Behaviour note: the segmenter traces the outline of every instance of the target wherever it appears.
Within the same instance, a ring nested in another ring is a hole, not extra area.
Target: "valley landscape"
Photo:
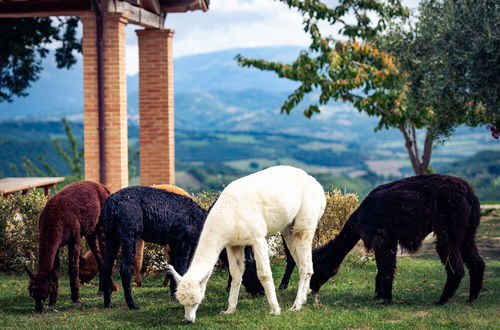
[[[234,56],[239,53],[252,57],[262,57],[289,62],[301,49],[295,47],[263,47],[261,48],[237,49],[178,58],[175,62],[175,107],[177,184],[189,190],[218,189],[237,177],[275,164],[287,164],[300,167],[315,175],[327,189],[333,185],[345,191],[351,191],[363,196],[374,186],[390,179],[413,175],[400,132],[396,130],[374,131],[378,120],[358,112],[347,103],[331,102],[322,109],[322,113],[307,119],[298,108],[289,115],[280,114],[280,107],[295,85],[270,73],[237,67]],[[83,104],[81,63],[70,70],[60,70],[48,59],[41,79],[32,85],[28,97],[0,104],[0,175],[5,176],[25,175],[21,165],[24,158],[31,159],[39,168],[44,166],[36,159],[40,154],[61,175],[69,175],[69,169],[55,149],[52,139],[58,139],[68,149],[61,118],[69,119],[77,141],[83,141]],[[473,129],[459,127],[451,139],[440,144],[434,150],[431,165],[436,172],[460,175],[473,183],[482,200],[500,200],[499,191],[500,145],[484,127]],[[132,153],[138,149],[138,76],[128,76],[129,144]],[[131,184],[138,184],[139,169],[131,174]]]

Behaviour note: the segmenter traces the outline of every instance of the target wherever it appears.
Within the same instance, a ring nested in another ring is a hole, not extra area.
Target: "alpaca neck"
[[[51,239],[45,239],[47,240],[41,239],[39,241],[39,246],[38,269],[38,273],[49,273],[52,271],[56,255],[59,248],[60,242],[53,238]],[[42,235],[39,236],[42,238]]]
[[[220,244],[216,244],[212,241],[208,240],[200,240],[190,266],[187,272],[184,277],[192,279],[200,280],[213,270],[214,267],[218,260],[219,256],[221,252],[224,247]]]
[[[327,257],[322,259],[327,263],[326,267],[331,268],[338,268],[344,259],[347,254],[352,250],[357,243],[359,241],[360,237],[355,227],[355,218],[354,213],[346,223],[338,235],[332,240],[323,246],[318,249],[321,251],[318,251],[320,255],[327,255]]]

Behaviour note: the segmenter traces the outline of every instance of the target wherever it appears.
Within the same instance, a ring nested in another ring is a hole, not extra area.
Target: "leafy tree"
[[[279,0],[296,9],[304,16],[304,30],[311,35],[311,45],[291,65],[236,56],[240,65],[273,71],[281,77],[301,82],[299,88],[292,93],[282,106],[282,112],[288,113],[299,104],[307,93],[320,90],[318,102],[306,107],[303,114],[309,117],[320,111],[320,107],[332,99],[351,102],[357,109],[380,119],[376,129],[397,127],[403,135],[412,166],[416,174],[428,172],[433,144],[436,139],[443,139],[451,135],[455,126],[462,124],[476,125],[488,123],[498,128],[498,102],[493,98],[498,96],[498,76],[487,72],[498,70],[498,40],[498,18],[485,18],[485,23],[470,24],[483,17],[487,10],[498,9],[492,4],[495,0],[480,0],[479,8],[473,8],[472,0],[458,1],[446,0],[438,1],[422,0],[419,19],[415,27],[405,17],[407,12],[398,1],[376,1],[352,0],[340,1],[338,6],[330,8],[320,1],[297,1]],[[318,25],[319,20],[333,24],[340,23],[340,32],[348,37],[347,41],[336,40],[332,37],[322,37]],[[462,27],[466,31],[461,38],[472,37],[476,46],[462,46],[463,51],[456,56],[458,43],[467,39],[458,39],[454,42],[448,42],[449,36]],[[495,82],[486,94],[478,83],[489,74]],[[423,149],[418,146],[418,132],[419,128],[426,128]],[[486,41],[490,41],[479,56],[472,51]],[[354,13],[356,24],[347,24],[346,13]],[[471,72],[478,69],[481,63],[485,64],[481,76]],[[370,10],[379,20],[374,25],[368,15]],[[488,34],[497,33],[493,39]],[[466,57],[457,62],[460,55]],[[384,34],[388,25],[392,27]],[[470,76],[478,77],[473,81]]]
[[[12,96],[27,96],[25,90],[30,87],[31,83],[37,80],[42,69],[42,59],[46,57],[49,52],[49,44],[56,42],[61,43],[54,52],[58,68],[69,68],[77,62],[73,51],[81,52],[81,40],[76,39],[76,30],[79,19],[74,17],[64,19],[40,18],[18,18],[14,19],[6,18],[0,18],[0,102],[12,102]]]

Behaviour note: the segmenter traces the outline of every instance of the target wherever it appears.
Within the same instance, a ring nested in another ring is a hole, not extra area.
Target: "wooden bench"
[[[0,179],[0,193],[5,197],[11,194],[19,191],[23,194],[27,194],[30,189],[35,188],[43,188],[46,196],[49,194],[49,189],[54,187],[58,183],[63,181],[66,179],[63,177],[12,177],[8,178]]]

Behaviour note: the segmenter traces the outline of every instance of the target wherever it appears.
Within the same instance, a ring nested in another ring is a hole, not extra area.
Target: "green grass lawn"
[[[225,289],[227,274],[224,270],[216,271],[209,282],[206,297],[197,314],[197,322],[193,325],[183,324],[183,307],[170,299],[168,288],[160,288],[161,279],[145,278],[144,287],[134,289],[133,293],[137,304],[141,307],[141,311],[128,311],[121,291],[113,295],[114,309],[102,308],[102,298],[95,295],[98,288],[86,286],[81,288],[82,302],[79,306],[70,302],[68,278],[64,276],[61,280],[57,307],[42,314],[32,313],[34,304],[27,294],[27,275],[0,274],[0,328],[128,328],[161,327],[221,328],[409,328],[417,329],[438,328],[500,328],[500,217],[490,217],[483,220],[478,236],[479,245],[486,262],[486,268],[484,288],[474,305],[467,304],[469,277],[465,277],[455,296],[444,306],[434,306],[441,293],[445,279],[444,268],[438,260],[430,242],[425,242],[422,253],[413,257],[402,257],[398,259],[398,268],[393,291],[393,305],[382,307],[372,300],[376,270],[374,261],[352,263],[350,257],[337,276],[323,287],[320,292],[321,306],[314,307],[311,300],[298,312],[289,311],[294,299],[297,281],[297,274],[292,279],[292,283],[288,290],[278,292],[278,297],[283,313],[279,316],[270,315],[266,298],[253,298],[241,291],[237,312],[232,315],[219,315],[227,306],[227,296]],[[274,278],[278,284],[284,268],[281,260],[274,267]]]

